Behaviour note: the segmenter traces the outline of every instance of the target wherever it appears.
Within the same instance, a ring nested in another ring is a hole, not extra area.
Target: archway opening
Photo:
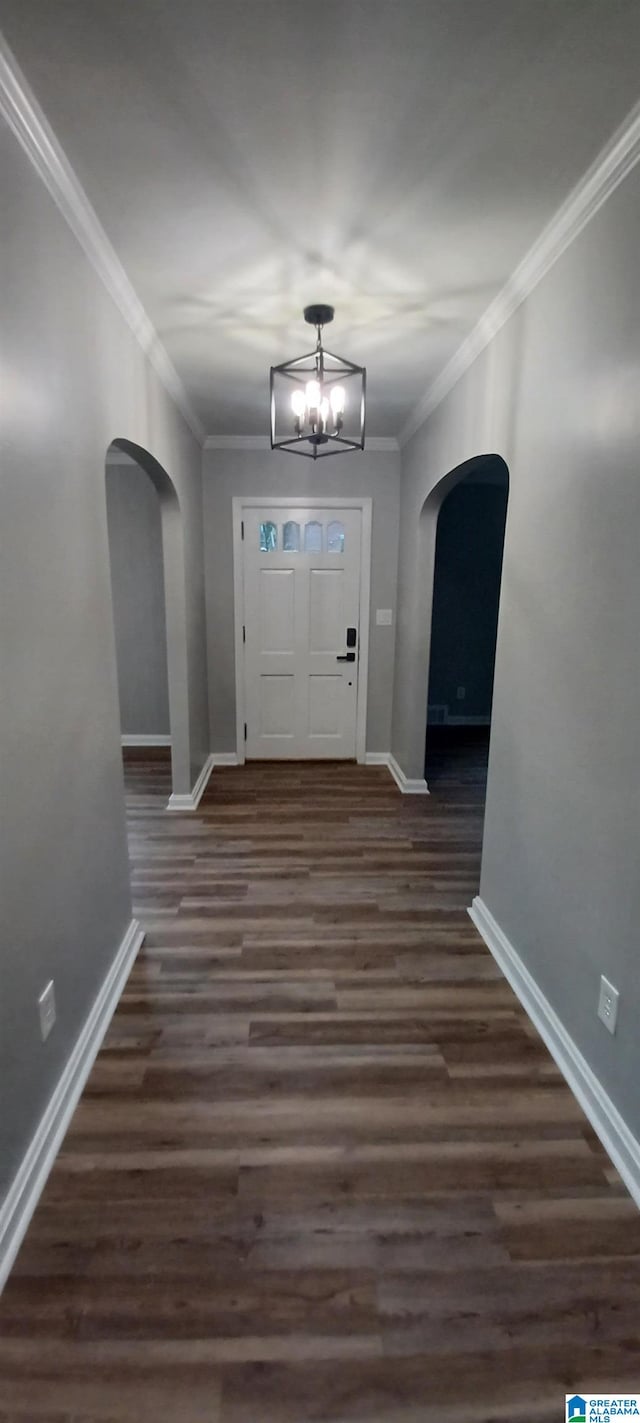
[[[107,455],[106,472],[107,518],[119,697],[121,740],[127,790],[161,794],[168,800],[171,788],[171,748],[166,627],[166,612],[160,496],[145,470],[129,455],[112,445]]]
[[[437,506],[425,749],[425,779],[433,793],[446,784],[450,793],[458,789],[483,810],[486,788],[501,580],[509,484],[508,467],[498,455],[487,455],[467,463],[446,479],[446,485]]]
[[[128,802],[134,806],[150,796],[166,803],[189,787],[189,741],[186,631],[184,611],[182,528],[180,507],[174,485],[163,467],[142,447],[119,438],[108,447],[105,469],[107,517],[122,748]]]

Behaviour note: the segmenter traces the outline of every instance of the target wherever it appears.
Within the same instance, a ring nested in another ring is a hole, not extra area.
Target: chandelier
[[[303,309],[305,321],[316,328],[317,338],[315,351],[270,368],[271,414],[271,448],[287,450],[314,459],[351,450],[364,449],[366,370],[326,350],[322,343],[322,328],[334,319],[334,307],[315,303]]]

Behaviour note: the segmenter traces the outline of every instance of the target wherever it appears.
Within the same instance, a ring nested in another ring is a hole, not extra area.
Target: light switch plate
[[[56,1021],[56,1010],[54,988],[54,983],[52,979],[43,991],[38,1000],[38,1004],[42,1041],[46,1041]]]
[[[392,626],[392,609],[376,609],[376,624],[379,626]]]
[[[611,1034],[615,1034],[617,1021],[619,998],[619,992],[603,975],[600,980],[600,988],[598,1006],[598,1016]]]

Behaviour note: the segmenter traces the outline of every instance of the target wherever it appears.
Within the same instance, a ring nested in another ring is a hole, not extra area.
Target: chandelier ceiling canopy
[[[316,328],[316,350],[270,368],[271,414],[271,447],[290,451],[313,459],[364,448],[365,420],[366,369],[324,349],[322,342],[323,327],[334,319],[334,307],[316,304],[304,308],[304,319]]]

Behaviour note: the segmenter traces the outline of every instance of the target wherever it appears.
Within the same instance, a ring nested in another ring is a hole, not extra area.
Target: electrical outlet
[[[54,988],[54,983],[52,979],[43,991],[38,1000],[41,1034],[43,1042],[47,1039],[56,1021],[56,1010]]]
[[[619,998],[619,992],[603,975],[600,980],[600,988],[598,1006],[598,1016],[611,1034],[615,1034],[617,1021]]]
[[[461,701],[465,699],[466,695],[466,686],[458,686],[456,696],[457,696],[457,700]]]

